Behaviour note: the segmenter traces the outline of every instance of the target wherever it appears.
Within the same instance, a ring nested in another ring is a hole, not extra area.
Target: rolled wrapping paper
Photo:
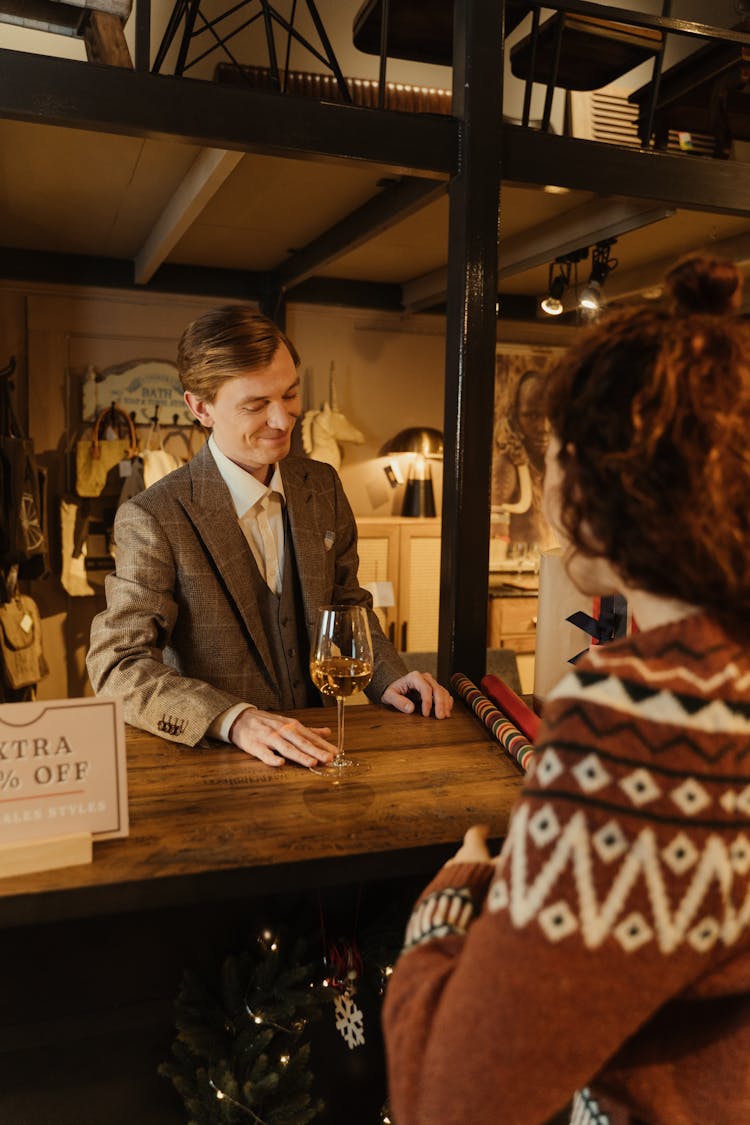
[[[451,685],[454,690],[471,708],[505,750],[525,771],[528,767],[534,748],[514,725],[508,719],[476,686],[471,680],[461,673],[454,673],[451,679]]]
[[[491,674],[486,674],[482,679],[479,686],[481,690],[519,730],[530,742],[534,743],[538,735],[541,720],[513,690],[498,676]]]

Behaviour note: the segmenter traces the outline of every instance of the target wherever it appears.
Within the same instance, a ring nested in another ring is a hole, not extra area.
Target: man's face
[[[212,429],[217,446],[228,458],[266,484],[271,477],[272,467],[289,453],[293,427],[300,412],[299,379],[294,363],[286,347],[280,344],[271,362],[267,367],[232,377],[221,385],[212,403],[204,402],[188,391],[185,396],[188,405],[202,424]]]

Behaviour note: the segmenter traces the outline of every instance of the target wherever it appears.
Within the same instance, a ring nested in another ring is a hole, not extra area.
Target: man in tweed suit
[[[178,368],[189,408],[212,436],[192,461],[119,507],[115,523],[116,573],[106,579],[107,608],[93,620],[87,667],[96,693],[123,696],[126,722],[193,746],[206,735],[223,740],[273,766],[288,760],[308,766],[331,760],[330,727],[305,727],[282,712],[321,702],[306,672],[317,608],[324,604],[359,604],[368,607],[376,663],[367,695],[405,712],[415,710],[408,693],[418,693],[423,715],[449,716],[453,699],[429,674],[408,672],[371,611],[371,597],[358,585],[356,525],[336,472],[326,464],[289,456],[292,429],[300,411],[296,350],[274,323],[245,306],[228,306],[210,311],[185,329],[178,351]]]

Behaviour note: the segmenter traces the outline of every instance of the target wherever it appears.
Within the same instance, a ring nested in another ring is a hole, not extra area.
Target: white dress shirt
[[[285,496],[280,472],[277,464],[269,485],[263,485],[251,474],[229,459],[219,448],[212,433],[209,438],[208,445],[219,472],[228,487],[241,529],[247,541],[260,572],[273,592],[280,595],[284,563],[284,510]],[[230,729],[236,717],[248,707],[255,709],[253,704],[240,702],[218,716],[206,731],[209,736],[228,742]]]

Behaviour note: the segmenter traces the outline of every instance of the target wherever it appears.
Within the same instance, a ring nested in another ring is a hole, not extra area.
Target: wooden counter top
[[[92,864],[0,880],[0,927],[191,902],[419,873],[430,873],[454,851],[466,827],[475,822],[489,823],[491,837],[502,837],[521,784],[521,772],[469,710],[457,701],[453,717],[443,721],[403,715],[379,706],[349,707],[346,713],[346,751],[371,767],[341,784],[333,785],[296,766],[270,768],[230,747],[191,750],[129,727],[127,732],[130,836],[95,844]],[[321,724],[321,710],[296,712],[303,723]],[[335,725],[335,711],[325,717]]]

